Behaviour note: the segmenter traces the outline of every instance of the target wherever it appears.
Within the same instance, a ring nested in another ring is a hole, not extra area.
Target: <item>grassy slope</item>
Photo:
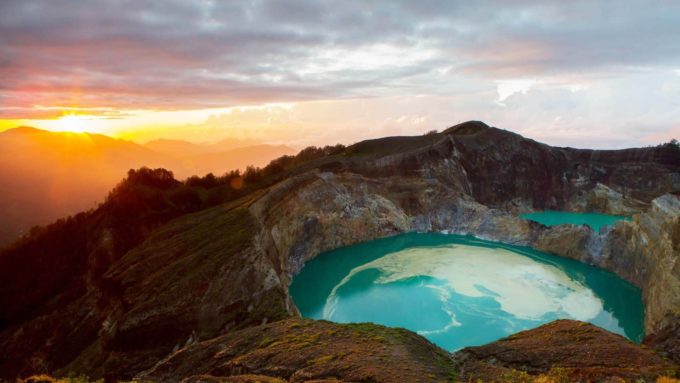
[[[175,354],[148,373],[145,378],[158,381],[175,381],[177,376],[210,375],[217,377],[245,374],[274,377],[292,381],[302,381],[318,379],[338,379],[342,381],[409,382],[416,381],[447,382],[453,380],[456,374],[448,354],[414,333],[401,329],[385,327],[367,323],[342,325],[329,322],[303,319],[290,319],[261,326],[257,326],[192,345]]]

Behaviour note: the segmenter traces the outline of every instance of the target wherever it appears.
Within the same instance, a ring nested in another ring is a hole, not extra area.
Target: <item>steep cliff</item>
[[[191,354],[206,347],[205,358],[216,356],[215,344],[235,344],[249,327],[298,315],[287,291],[292,276],[309,260],[321,252],[349,244],[408,231],[442,231],[469,234],[492,240],[525,245],[608,268],[642,288],[646,307],[646,327],[648,334],[665,331],[680,308],[678,286],[678,196],[670,193],[680,191],[680,149],[668,147],[606,151],[554,148],[472,121],[438,134],[415,137],[395,137],[361,142],[342,151],[289,169],[273,184],[216,207],[180,217],[154,230],[146,239],[106,266],[99,279],[63,303],[39,311],[23,310],[24,315],[0,327],[0,370],[5,378],[42,371],[63,374],[74,371],[97,377],[129,378],[143,371],[153,377],[169,368],[202,357]],[[635,214],[633,221],[618,223],[613,229],[599,234],[584,226],[547,227],[517,218],[517,213],[548,208]],[[224,359],[258,360],[260,352],[251,345]],[[262,366],[250,372],[287,379],[302,367],[289,365],[290,375],[275,373]],[[331,348],[343,339],[330,336],[317,341]],[[184,376],[209,373],[213,365],[187,372]],[[373,360],[371,365],[399,362],[385,355],[385,360]],[[167,355],[172,363],[152,367]],[[426,342],[410,334],[404,342]],[[673,347],[663,347],[670,357],[674,357]],[[100,238],[104,233],[94,233],[89,238]],[[12,301],[7,294],[0,302]],[[21,283],[31,282],[29,274]],[[265,331],[277,331],[274,325]]]

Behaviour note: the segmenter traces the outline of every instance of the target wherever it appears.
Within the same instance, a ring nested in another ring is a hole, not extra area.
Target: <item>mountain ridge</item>
[[[191,155],[213,153],[262,144],[265,144],[260,141],[252,139],[245,139],[227,138],[213,143],[198,143],[176,139],[157,139],[144,143],[143,146],[159,152],[170,154]]]
[[[161,153],[131,141],[118,139],[101,134],[89,133],[53,132],[30,127],[19,127],[0,132],[0,175],[5,181],[0,190],[0,208],[5,214],[0,220],[0,247],[9,243],[36,225],[43,225],[62,217],[95,207],[105,199],[106,193],[114,187],[129,169],[145,166],[172,169],[177,177],[184,178],[197,174],[201,175],[212,172],[220,175],[239,168],[243,170],[248,166],[263,166],[276,157],[293,153],[292,149],[282,146],[259,145],[212,153],[207,158]]]
[[[310,259],[324,251],[358,242],[409,231],[441,231],[474,235],[503,242],[529,246],[606,268],[642,288],[647,313],[645,325],[648,335],[667,334],[680,317],[679,277],[664,267],[678,257],[680,237],[674,234],[680,219],[680,149],[668,147],[647,148],[604,155],[600,151],[554,148],[503,131],[470,123],[436,135],[389,138],[363,142],[344,148],[323,148],[314,153],[302,151],[293,159],[276,160],[259,172],[246,175],[241,186],[234,188],[233,178],[218,181],[214,189],[169,181],[164,173],[139,178],[134,172],[111,199],[106,209],[83,216],[81,226],[91,228],[69,262],[80,265],[78,270],[64,269],[64,277],[77,283],[67,291],[33,278],[30,247],[41,246],[43,259],[60,259],[50,236],[61,239],[69,233],[59,226],[15,245],[10,252],[0,252],[0,263],[19,258],[28,265],[6,263],[0,269],[16,273],[18,280],[0,291],[0,312],[7,313],[12,301],[15,307],[0,319],[0,343],[3,347],[0,369],[9,377],[45,371],[63,375],[73,372],[114,380],[142,376],[151,378],[173,364],[158,367],[178,350],[190,361],[212,356],[207,350],[224,335],[238,344],[249,341],[244,335],[263,323],[274,322],[273,332],[280,320],[299,315],[286,290],[292,276]],[[320,335],[311,330],[294,339],[279,334],[244,354],[237,353],[225,365],[196,372],[215,379],[259,373],[272,379],[288,379],[297,370],[278,370],[275,351],[269,365],[256,357],[270,345],[301,341],[313,345]],[[596,233],[584,226],[547,227],[517,218],[519,212],[548,209],[634,214],[631,222],[619,222],[607,233]],[[343,372],[361,367],[373,381],[399,381],[374,369],[390,361],[343,362],[343,356],[329,355],[341,362],[323,375],[296,375],[302,381],[333,376],[351,378]],[[649,359],[654,374],[675,368],[677,344],[664,335],[662,343],[646,343],[670,359]],[[134,206],[148,206],[150,213],[120,225],[113,224],[116,214],[126,217],[127,200]],[[24,282],[44,290],[44,297],[11,300]],[[587,357],[588,343],[577,336],[567,338],[573,351]],[[330,353],[342,353],[341,338],[328,337],[321,346]],[[460,379],[468,375],[452,362],[441,361],[446,365],[429,381],[444,381],[438,373],[452,369]],[[630,371],[611,369],[608,376],[629,377]],[[583,359],[593,367],[617,361]],[[620,338],[603,337],[614,348]],[[158,212],[153,201],[167,201]],[[416,366],[426,378],[428,366]],[[583,373],[583,365],[568,373]],[[529,373],[549,373],[542,367]],[[156,217],[154,225],[147,225],[150,216]],[[569,324],[567,334],[579,329]],[[239,355],[250,355],[238,365]],[[135,239],[119,246],[134,233]],[[400,340],[415,345],[419,340]]]

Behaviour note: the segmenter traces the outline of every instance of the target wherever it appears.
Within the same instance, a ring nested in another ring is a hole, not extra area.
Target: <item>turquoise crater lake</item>
[[[563,224],[584,225],[590,226],[594,231],[599,232],[602,227],[613,225],[616,221],[623,220],[630,220],[630,218],[625,216],[610,215],[595,213],[578,213],[559,211],[542,211],[523,214],[520,217],[524,219],[534,221],[542,224],[546,226],[554,226]]]
[[[451,352],[464,347],[484,344],[520,331],[536,327],[556,319],[565,318],[587,321],[638,342],[643,338],[643,307],[639,289],[607,271],[524,247],[511,246],[458,235],[410,233],[349,246],[322,254],[307,263],[291,284],[290,293],[301,314],[305,317],[342,323],[369,322],[409,329],[418,333]]]

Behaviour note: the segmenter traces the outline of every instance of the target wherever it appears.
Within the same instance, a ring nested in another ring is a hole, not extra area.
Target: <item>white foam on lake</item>
[[[451,317],[451,326],[459,326],[455,314],[446,303],[451,299],[449,288],[459,294],[471,297],[488,297],[494,299],[504,311],[518,319],[539,320],[547,314],[557,313],[561,316],[584,321],[591,320],[603,312],[603,303],[589,288],[579,281],[574,280],[558,267],[536,261],[526,256],[505,249],[453,244],[444,246],[412,248],[390,254],[355,268],[333,289],[326,302],[323,314],[324,319],[332,320],[333,314],[338,303],[337,291],[343,285],[352,279],[356,274],[369,269],[377,269],[380,273],[375,283],[386,284],[421,276],[429,276],[445,282],[446,289],[436,285],[427,285],[426,287],[435,289],[442,302],[442,306]]]

